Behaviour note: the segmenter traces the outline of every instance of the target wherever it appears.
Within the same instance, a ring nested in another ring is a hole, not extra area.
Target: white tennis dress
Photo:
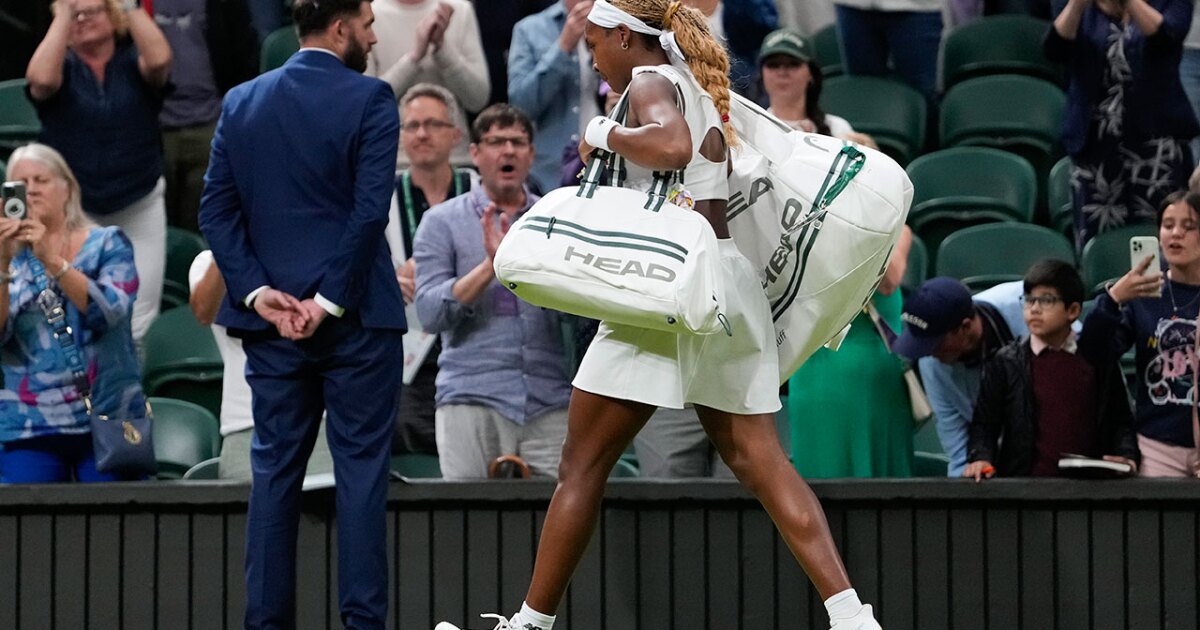
[[[762,288],[762,278],[729,238],[717,241],[721,258],[725,316],[729,325],[729,334],[697,335],[679,334],[604,322],[587,351],[572,385],[591,393],[663,407],[682,409],[687,402],[737,414],[773,413],[780,409],[777,353],[769,303]],[[635,67],[633,76],[652,71],[670,80],[678,88],[680,107],[692,135],[694,155],[683,174],[683,185],[695,200],[728,199],[727,162],[711,162],[699,153],[704,138],[711,128],[722,129],[721,119],[710,97],[689,73],[668,65]],[[651,171],[628,162],[624,187],[648,191],[654,177]]]

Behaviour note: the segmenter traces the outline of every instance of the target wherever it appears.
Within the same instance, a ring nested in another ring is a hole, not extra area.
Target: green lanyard
[[[402,187],[409,232],[410,244],[415,237],[415,233],[417,229],[417,220],[413,200],[410,171],[406,170],[402,173]],[[461,195],[464,191],[463,178],[457,171],[452,169],[452,180],[454,187],[454,197]]]

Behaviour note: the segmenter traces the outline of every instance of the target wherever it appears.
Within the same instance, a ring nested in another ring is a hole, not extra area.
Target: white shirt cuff
[[[339,318],[343,315],[345,310],[344,308],[333,303],[324,297],[319,292],[314,296],[314,301],[331,315]]]
[[[269,288],[267,285],[263,285],[254,290],[247,295],[243,301],[246,307],[253,309],[253,303],[256,297],[263,291]]]

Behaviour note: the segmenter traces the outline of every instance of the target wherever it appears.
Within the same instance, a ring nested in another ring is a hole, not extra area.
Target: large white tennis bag
[[[727,214],[729,229],[740,251],[761,271],[775,324],[781,383],[823,344],[839,340],[876,290],[904,224],[914,191],[904,169],[883,153],[831,137],[795,131],[748,100],[734,94],[730,119],[739,135],[739,146],[735,148]]]

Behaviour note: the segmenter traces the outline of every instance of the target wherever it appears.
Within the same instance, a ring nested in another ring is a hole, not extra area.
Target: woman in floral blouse
[[[15,151],[9,160],[8,177],[27,186],[28,212],[24,220],[0,216],[0,348],[4,386],[0,393],[0,482],[15,483],[118,480],[116,476],[96,471],[87,409],[74,383],[64,352],[54,340],[53,330],[38,303],[33,261],[37,259],[47,278],[48,290],[56,292],[66,312],[66,319],[85,364],[96,413],[132,418],[147,413],[131,331],[131,309],[139,284],[130,243],[117,227],[96,227],[82,211],[79,183],[60,154],[46,145],[30,144]]]

